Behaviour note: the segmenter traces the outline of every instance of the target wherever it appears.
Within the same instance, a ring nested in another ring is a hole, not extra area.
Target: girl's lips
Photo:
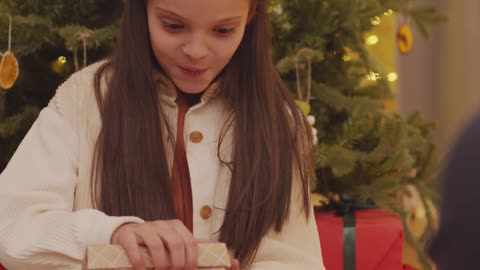
[[[180,66],[180,68],[184,74],[188,75],[189,76],[200,76],[204,74],[205,74],[208,69],[209,68],[200,68],[184,67]]]

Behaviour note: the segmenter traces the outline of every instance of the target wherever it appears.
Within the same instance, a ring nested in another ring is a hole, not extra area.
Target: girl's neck
[[[203,91],[199,93],[188,93],[184,92],[177,88],[176,93],[177,91],[177,97],[176,101],[177,105],[179,102],[190,104],[188,105],[192,106],[198,103],[200,100],[204,92],[205,91]]]

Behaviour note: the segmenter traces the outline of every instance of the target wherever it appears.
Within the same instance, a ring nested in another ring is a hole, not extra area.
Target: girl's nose
[[[208,47],[204,39],[200,36],[194,36],[183,46],[182,50],[184,54],[188,56],[191,60],[197,60],[202,59],[207,56],[208,52]]]

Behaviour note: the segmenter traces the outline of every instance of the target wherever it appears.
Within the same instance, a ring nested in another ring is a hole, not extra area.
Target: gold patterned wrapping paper
[[[133,269],[123,248],[118,245],[101,245],[99,246],[91,246],[87,248],[87,253],[84,265],[84,269],[91,270],[123,269]],[[200,243],[198,246],[198,251],[197,268],[222,269],[231,267],[230,257],[226,245],[223,243]],[[153,267],[152,260],[146,249],[142,247],[141,254],[145,262],[148,269],[152,269]]]

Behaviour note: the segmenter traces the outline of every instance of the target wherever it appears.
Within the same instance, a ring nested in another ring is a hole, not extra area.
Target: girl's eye
[[[184,28],[184,26],[182,25],[170,23],[168,23],[164,21],[162,22],[164,26],[164,27],[168,29],[169,30],[179,30]]]
[[[233,32],[234,28],[218,28],[214,30],[216,32],[221,35],[225,35],[230,33]]]

